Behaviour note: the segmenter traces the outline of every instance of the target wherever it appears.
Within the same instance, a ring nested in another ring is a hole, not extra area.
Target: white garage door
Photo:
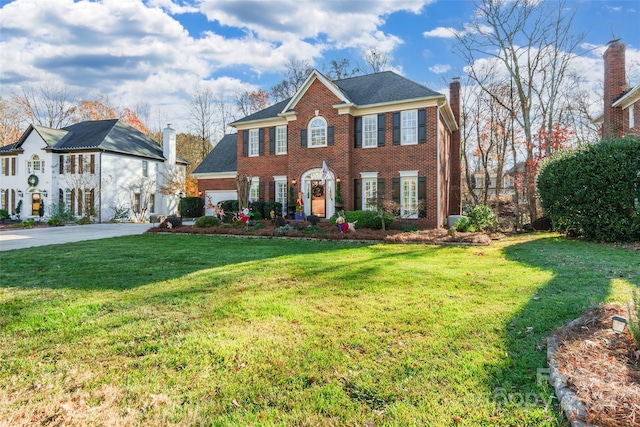
[[[218,202],[228,200],[237,200],[237,191],[233,190],[209,190],[205,192],[205,215],[210,216],[214,214],[212,206],[215,206]]]

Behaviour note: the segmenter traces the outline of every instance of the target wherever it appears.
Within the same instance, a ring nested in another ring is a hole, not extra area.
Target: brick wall
[[[627,85],[625,69],[625,52],[626,46],[622,43],[612,43],[608,47],[604,54],[604,109],[602,133],[603,138],[610,136],[620,136],[624,135],[624,120],[623,111],[619,108],[612,108],[613,102],[627,89]]]
[[[236,180],[233,178],[225,178],[223,179],[198,179],[198,191],[204,193],[208,190],[235,190],[237,187]]]

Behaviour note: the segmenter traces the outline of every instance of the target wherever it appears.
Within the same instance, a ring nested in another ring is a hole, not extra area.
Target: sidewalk
[[[15,228],[0,231],[0,251],[2,251],[73,242],[108,238],[121,236],[142,234],[154,225],[146,223],[103,223],[101,224],[77,225],[67,225],[59,227],[49,227],[26,229]]]

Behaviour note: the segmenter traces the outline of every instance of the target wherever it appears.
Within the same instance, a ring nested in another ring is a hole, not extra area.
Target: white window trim
[[[307,147],[310,148],[327,147],[327,128],[328,128],[326,119],[320,116],[316,116],[310,121],[307,129],[308,135]],[[312,124],[320,119],[324,125],[322,129],[324,134],[323,138],[324,142],[323,144],[312,144],[313,138],[313,131]]]
[[[259,134],[258,129],[251,129],[249,130],[248,153],[248,157],[259,157]]]
[[[252,180],[250,189],[249,194],[249,202],[251,202],[258,201],[260,197],[259,196],[260,184],[259,177],[254,177]],[[258,197],[254,197],[254,192],[257,196]]]
[[[410,171],[398,171],[401,178],[400,187],[401,195],[400,193],[401,209],[401,216],[405,218],[414,219],[418,219],[418,170],[414,170]],[[409,180],[415,181],[415,213],[409,214],[411,215],[406,215],[407,211],[404,204],[405,194],[405,182]]]
[[[275,155],[283,155],[287,154],[287,126],[277,126],[275,131],[276,135],[276,139],[275,144],[276,142]]]
[[[376,148],[378,145],[377,137],[378,131],[377,125],[378,120],[377,115],[369,115],[363,116],[362,123],[362,148]],[[371,137],[368,141],[367,136],[367,121],[370,120],[373,122],[373,130],[369,132],[371,132]]]
[[[413,110],[406,110],[401,112],[401,145],[418,145],[418,109]],[[415,118],[415,128],[409,128],[414,130],[415,140],[406,140],[408,136],[406,133],[405,122],[405,118],[408,114],[412,114]]]
[[[287,176],[273,176],[275,183],[275,202],[281,202],[283,210],[286,210],[287,204],[288,193],[287,180]],[[284,186],[284,197],[279,199],[278,195],[278,186],[280,185]]]

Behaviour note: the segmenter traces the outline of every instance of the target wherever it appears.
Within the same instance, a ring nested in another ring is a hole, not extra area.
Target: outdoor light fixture
[[[42,193],[45,198],[48,197],[48,192],[45,190],[44,189]]]
[[[291,181],[294,186],[297,182],[297,180],[296,179],[292,179],[292,181]]]
[[[18,197],[22,198],[23,196],[23,192],[20,190],[18,190],[17,193]]]
[[[618,316],[612,316],[612,329],[617,333],[622,333],[624,330],[628,322],[626,318]]]
[[[337,177],[336,182],[340,183],[342,181],[340,180],[342,179],[338,178]]]

